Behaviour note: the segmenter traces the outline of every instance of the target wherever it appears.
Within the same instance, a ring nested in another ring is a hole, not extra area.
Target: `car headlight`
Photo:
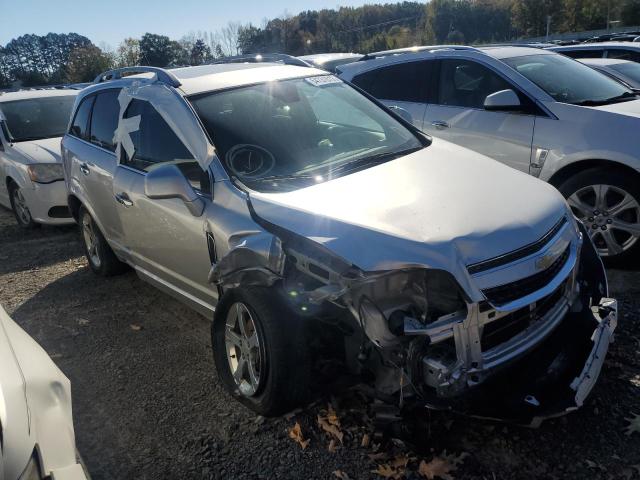
[[[463,297],[463,293],[451,274],[442,270],[417,269],[413,270],[393,272],[381,276],[371,282],[366,283],[354,293],[355,302],[358,307],[359,317],[366,334],[376,345],[383,347],[395,344],[400,340],[404,332],[404,317],[411,317],[421,324],[427,325],[443,317],[466,309],[466,303]]]
[[[43,478],[42,476],[40,467],[36,452],[34,451],[27,465],[20,476],[18,480],[40,480]]]
[[[30,179],[34,182],[39,183],[50,183],[64,179],[62,164],[56,163],[50,164],[38,164],[27,166]]]

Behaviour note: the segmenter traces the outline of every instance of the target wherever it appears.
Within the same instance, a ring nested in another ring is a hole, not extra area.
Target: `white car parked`
[[[27,90],[0,94],[0,205],[12,209],[19,225],[26,228],[33,228],[43,224],[61,225],[75,223],[68,209],[60,153],[60,143],[66,129],[77,91],[69,89],[46,89],[44,90]]]
[[[425,132],[478,152],[551,183],[567,198],[575,215],[583,221],[600,255],[618,261],[640,252],[640,150],[638,140],[640,125],[640,101],[635,93],[613,79],[565,56],[543,49],[505,46],[478,48],[454,46],[422,47],[370,54],[361,61],[338,67],[340,77],[362,88]]]
[[[70,382],[37,343],[8,316],[0,305],[0,480],[86,480],[88,476],[77,457],[72,416]]]

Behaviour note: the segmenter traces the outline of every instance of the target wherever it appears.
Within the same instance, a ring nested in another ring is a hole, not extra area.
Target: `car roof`
[[[78,94],[78,90],[74,89],[26,89],[24,90],[5,92],[0,92],[0,103],[4,102],[48,97],[63,96],[74,96]]]
[[[556,51],[569,50],[594,49],[604,49],[610,47],[616,47],[629,49],[640,50],[640,44],[636,44],[635,42],[623,42],[609,41],[607,42],[603,42],[585,43],[576,45],[572,45],[551,47],[548,49]]]
[[[614,65],[628,63],[636,63],[634,62],[622,59],[604,58],[581,58],[575,59],[583,63],[588,65],[605,66]]]
[[[279,80],[307,77],[317,75],[327,75],[327,71],[309,67],[303,67],[264,62],[264,63],[225,63],[175,68],[167,70],[181,83],[179,89],[187,96],[213,91]],[[113,80],[119,82],[117,86],[123,86],[120,82],[138,78],[153,78],[154,74],[147,72],[124,77],[120,80]],[[85,89],[84,93],[88,94],[108,87],[112,80],[96,84]]]
[[[315,54],[305,55],[297,57],[302,60],[309,61],[317,63],[322,63],[334,60],[348,58],[358,58],[364,55],[357,53],[322,53],[320,54]]]
[[[535,47],[517,46],[488,46],[486,47],[480,47],[479,50],[492,57],[500,59],[532,55],[537,55],[554,54],[554,52],[547,51],[547,50]]]

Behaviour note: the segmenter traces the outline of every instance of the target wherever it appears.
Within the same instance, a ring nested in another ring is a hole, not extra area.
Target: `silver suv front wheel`
[[[309,348],[305,333],[308,318],[301,318],[289,308],[278,293],[278,286],[238,288],[226,291],[216,306],[212,329],[212,346],[218,378],[229,393],[237,400],[260,415],[268,416],[281,415],[305,402],[309,394]]]
[[[611,261],[617,261],[637,253],[640,246],[640,187],[635,179],[624,173],[615,170],[591,169],[580,173],[567,181],[560,188],[573,212],[584,224],[600,256]]]

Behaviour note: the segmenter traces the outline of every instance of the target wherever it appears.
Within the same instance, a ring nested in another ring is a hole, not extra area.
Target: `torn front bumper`
[[[595,385],[600,373],[609,345],[613,340],[613,334],[617,324],[617,303],[615,299],[603,298],[597,306],[585,308],[580,312],[570,312],[550,337],[535,350],[505,370],[454,402],[450,407],[454,410],[468,415],[534,426],[538,426],[543,420],[563,415],[581,407]]]

